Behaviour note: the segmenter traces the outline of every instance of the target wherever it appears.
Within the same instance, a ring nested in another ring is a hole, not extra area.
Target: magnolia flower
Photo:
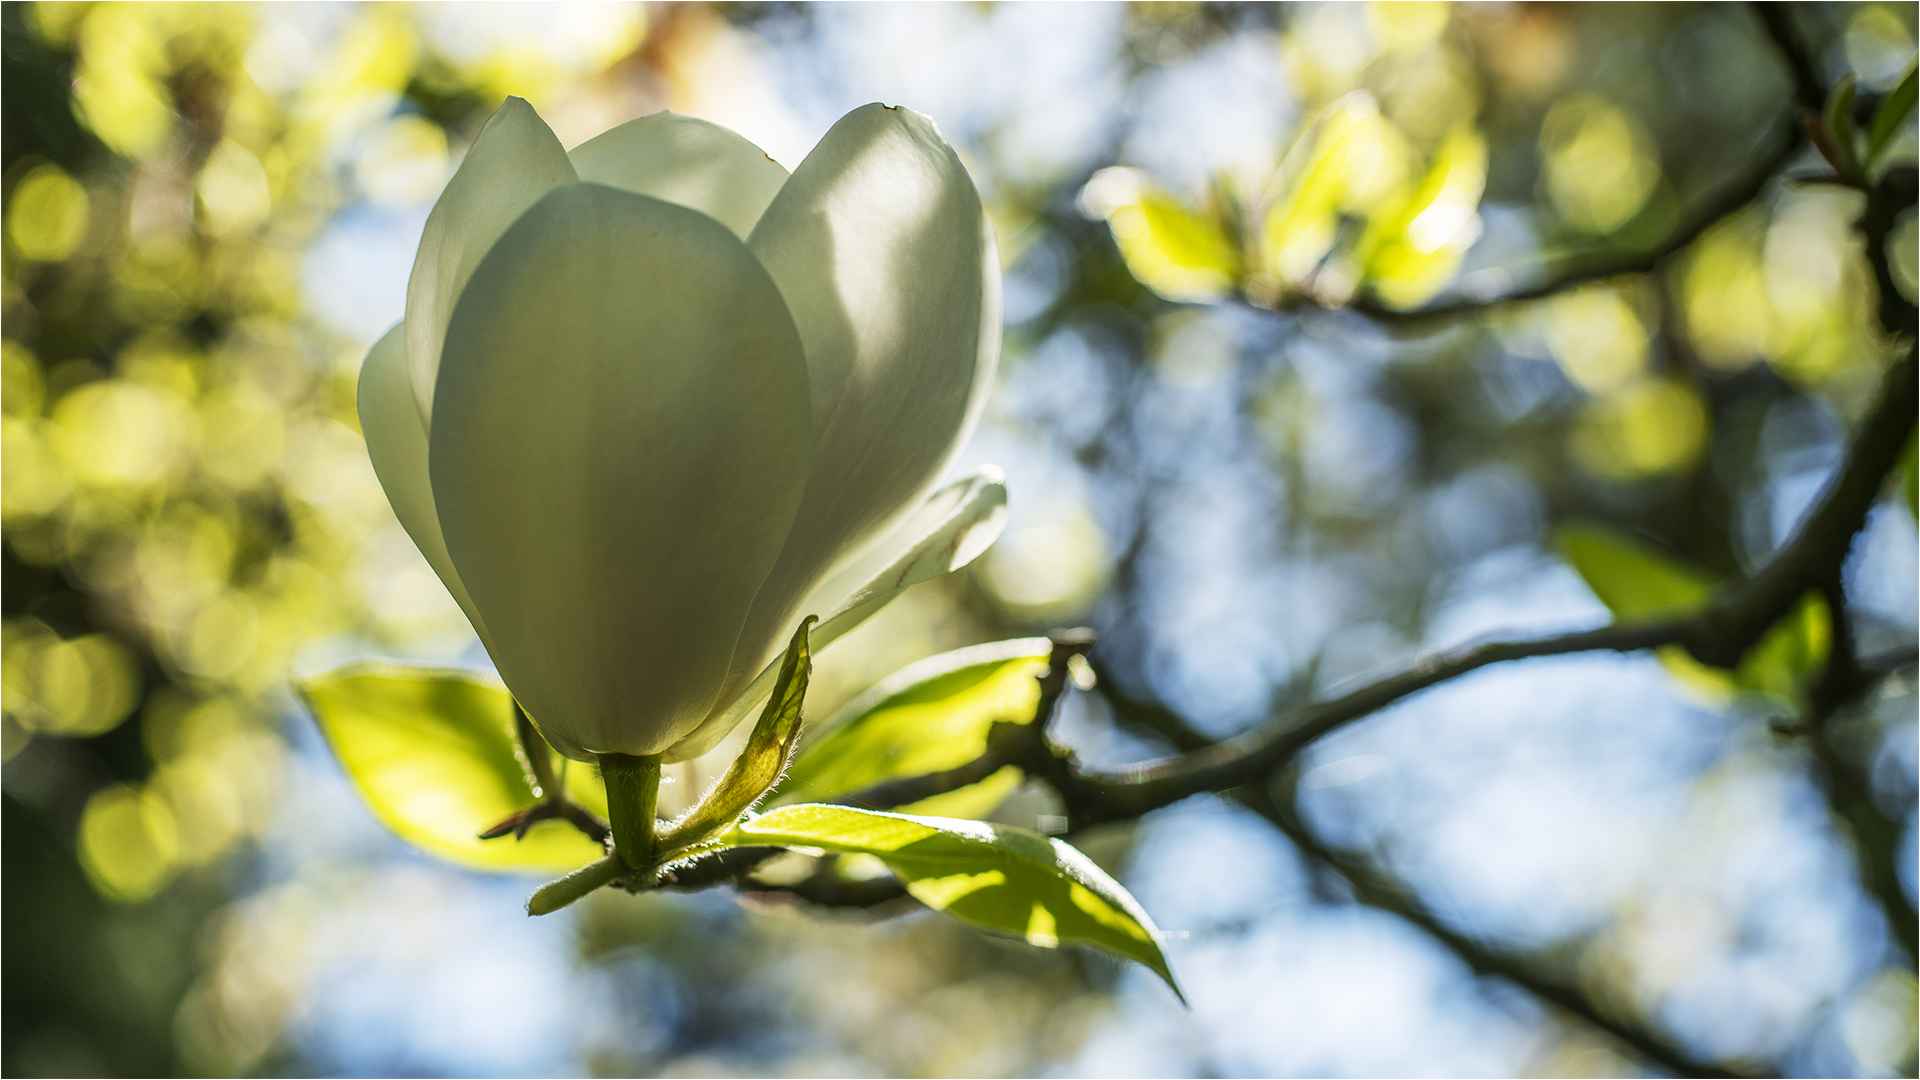
[[[803,616],[820,615],[814,647],[834,639],[911,584],[964,564],[995,538],[1004,519],[1005,489],[992,469],[928,495],[975,423],[996,364],[1000,315],[998,265],[991,232],[967,172],[926,116],[874,104],[844,116],[792,174],[730,130],[667,111],[629,122],[566,152],[531,106],[513,97],[491,118],[429,216],[408,287],[405,319],[370,350],[360,379],[359,410],[372,462],[399,519],[470,620],[504,681],[550,744],[578,760],[609,753],[687,759],[711,749],[767,693],[780,654]]]

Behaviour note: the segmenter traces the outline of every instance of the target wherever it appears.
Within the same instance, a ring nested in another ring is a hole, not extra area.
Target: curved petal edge
[[[997,539],[1007,523],[1007,494],[1002,471],[990,466],[935,493],[880,550],[892,555],[836,605],[811,634],[810,641],[816,652],[851,631],[913,586],[969,565]],[[771,692],[778,668],[778,660],[768,665],[732,703],[667,752],[677,761],[697,757],[712,749]],[[840,584],[855,571],[865,571],[873,564],[865,560],[828,584]],[[824,596],[826,585],[815,595]]]

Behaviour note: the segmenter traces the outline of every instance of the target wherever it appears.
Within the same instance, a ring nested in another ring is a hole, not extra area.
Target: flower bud
[[[826,615],[815,641],[830,641],[913,582],[962,565],[990,543],[1004,519],[1005,489],[992,471],[928,495],[975,424],[998,357],[1000,279],[991,231],[967,171],[927,118],[905,109],[869,104],[841,119],[791,175],[741,136],[704,121],[662,112],[624,124],[566,152],[527,102],[510,98],[484,129],[429,216],[408,288],[406,320],[372,348],[361,375],[360,413],[374,467],[402,524],[470,619],[507,685],[549,743],[577,760],[604,754],[691,756],[717,743],[771,685],[770,670],[804,615]]]

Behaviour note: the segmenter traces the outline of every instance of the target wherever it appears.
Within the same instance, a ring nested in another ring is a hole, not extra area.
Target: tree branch
[[[1576,986],[1547,976],[1521,958],[1488,945],[1445,924],[1427,908],[1417,895],[1362,854],[1336,850],[1323,843],[1286,803],[1271,797],[1263,787],[1252,787],[1235,794],[1241,802],[1265,817],[1309,858],[1328,868],[1349,884],[1357,901],[1393,914],[1414,925],[1448,949],[1479,975],[1498,977],[1519,986],[1541,1000],[1612,1036],[1640,1057],[1683,1077],[1735,1077],[1749,1074],[1730,1071],[1719,1063],[1697,1060],[1660,1033],[1603,1011]],[[1774,1070],[1764,1069],[1752,1075],[1771,1075]]]
[[[1819,588],[1829,574],[1837,572],[1911,432],[1920,388],[1911,346],[1889,371],[1838,476],[1792,541],[1755,575],[1724,588],[1707,608],[1694,615],[1659,623],[1618,625],[1531,641],[1490,643],[1453,650],[1423,660],[1409,670],[1272,721],[1245,734],[1171,759],[1114,772],[1071,772],[1059,789],[1076,824],[1133,817],[1203,791],[1220,791],[1257,780],[1323,736],[1411,694],[1491,664],[1536,657],[1606,650],[1623,652],[1680,644],[1705,663],[1728,668],[1811,588]]]
[[[1753,3],[1755,13],[1785,57],[1795,85],[1796,105],[1778,125],[1779,131],[1752,170],[1723,186],[1691,210],[1674,231],[1656,246],[1640,250],[1611,252],[1567,261],[1554,276],[1535,285],[1498,295],[1464,296],[1412,310],[1394,309],[1367,295],[1357,297],[1345,307],[1386,325],[1413,328],[1519,303],[1542,299],[1588,283],[1655,270],[1714,226],[1752,203],[1776,174],[1790,162],[1802,145],[1797,113],[1799,107],[1821,108],[1825,92],[1798,37],[1789,28],[1784,4]]]
[[[1753,202],[1779,170],[1791,160],[1801,146],[1797,130],[1790,124],[1752,172],[1728,184],[1692,210],[1678,227],[1654,248],[1609,253],[1571,261],[1550,279],[1528,287],[1492,296],[1466,296],[1411,310],[1394,309],[1369,296],[1357,297],[1347,308],[1386,325],[1414,328],[1516,304],[1546,298],[1582,285],[1628,275],[1651,272],[1699,238],[1706,231]]]
[[[1749,6],[1786,63],[1794,88],[1798,106],[1818,111],[1825,105],[1826,88],[1801,37],[1792,25],[1792,6],[1786,3],[1752,2]]]
[[[1230,789],[1226,796],[1267,820],[1305,856],[1345,881],[1358,902],[1394,915],[1422,930],[1478,974],[1503,978],[1553,1006],[1613,1036],[1642,1057],[1682,1076],[1736,1076],[1717,1064],[1695,1060],[1658,1033],[1605,1013],[1578,988],[1546,975],[1520,957],[1452,929],[1431,912],[1409,888],[1363,853],[1336,851],[1319,838],[1293,808],[1292,798],[1276,799],[1268,781]],[[1103,679],[1101,693],[1122,723],[1154,732],[1182,752],[1197,750],[1213,742],[1169,709],[1131,697]]]
[[[1312,704],[1294,715],[1282,716],[1240,736],[1208,745],[1173,759],[1113,772],[1076,772],[1061,793],[1071,809],[1077,800],[1088,823],[1136,816],[1204,791],[1219,791],[1255,781],[1287,761],[1320,737],[1419,691],[1488,665],[1520,659],[1595,651],[1628,652],[1683,641],[1692,633],[1694,619],[1608,627],[1529,641],[1496,642],[1467,646],[1426,657],[1408,670],[1367,685],[1330,702]]]

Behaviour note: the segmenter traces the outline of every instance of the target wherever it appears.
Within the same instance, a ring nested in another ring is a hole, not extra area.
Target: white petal
[[[1007,495],[1001,470],[990,466],[929,496],[901,528],[863,557],[815,591],[801,607],[806,613],[829,612],[810,636],[810,644],[816,652],[858,626],[912,586],[968,565],[998,538],[1006,522]],[[736,699],[724,703],[711,719],[669,751],[677,761],[697,757],[715,746],[771,692],[777,673],[778,659],[767,665]]]
[[[990,227],[965,168],[928,118],[904,109],[874,104],[856,110],[840,120],[795,172],[754,229],[748,243],[777,282],[806,344],[813,403],[812,465],[805,499],[779,562],[754,605],[730,679],[729,694],[782,649],[804,598],[820,581],[902,520],[943,472],[977,420],[997,361],[1000,328],[999,273]]]
[[[447,327],[459,296],[478,264],[508,227],[555,186],[576,180],[574,170],[556,137],[525,100],[510,96],[484,127],[428,217],[408,285],[406,309],[407,359],[415,401],[424,427],[431,431],[434,389]]]
[[[428,442],[412,393],[406,363],[405,324],[397,324],[371,348],[362,368],[357,391],[359,416],[371,463],[398,519],[466,615],[485,644],[489,635],[448,555],[435,508],[428,472]]]
[[[882,592],[889,600],[906,588],[968,565],[998,538],[1005,525],[1007,498],[1004,473],[994,465],[979,470],[930,494],[899,527],[813,591],[800,605],[803,614],[820,614],[824,623],[809,636],[816,648],[848,631],[879,608],[864,605]],[[843,623],[843,614],[857,607],[864,612],[852,623]]]
[[[700,119],[663,111],[619,125],[574,148],[568,155],[582,181],[606,184],[697,210],[721,222],[744,240],[766,208],[788,179],[787,171],[748,140],[723,127]]]
[[[800,341],[775,286],[741,242],[715,220],[685,208],[593,183],[558,187],[510,228],[473,275],[449,328],[430,441],[431,484],[450,555],[493,636],[499,672],[543,732],[591,752],[660,752],[697,726],[713,706],[750,603],[777,555],[805,482],[808,424],[807,379]]]

